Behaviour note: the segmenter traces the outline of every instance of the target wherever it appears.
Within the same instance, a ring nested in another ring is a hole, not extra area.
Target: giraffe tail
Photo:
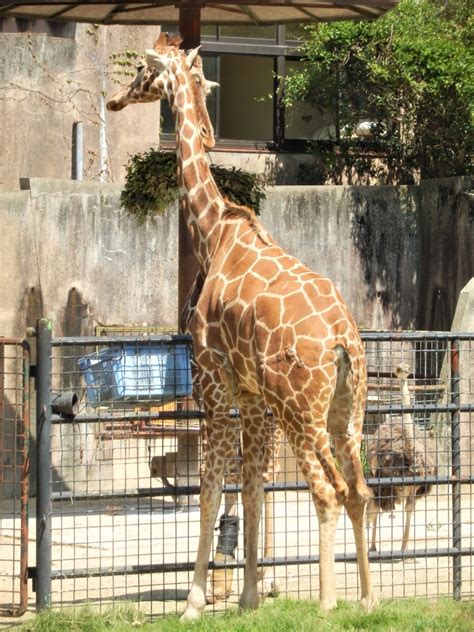
[[[360,446],[362,441],[362,430],[365,412],[366,394],[366,377],[365,373],[366,369],[364,354],[357,349],[348,347],[344,344],[339,344],[335,347],[337,371],[336,392],[347,391],[348,387],[352,394],[352,400],[351,409],[349,414],[350,434],[353,434],[358,445]]]

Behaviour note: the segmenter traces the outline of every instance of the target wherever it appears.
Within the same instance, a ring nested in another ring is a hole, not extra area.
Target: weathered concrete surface
[[[366,328],[406,328],[415,326],[418,300],[417,283],[417,270],[418,262],[416,221],[418,196],[416,187],[293,186],[271,188],[262,213],[263,223],[278,241],[312,269],[334,281],[352,310],[359,325]]]
[[[109,116],[105,109],[105,98],[119,89],[118,80],[127,81],[131,78],[118,76],[110,55],[129,50],[143,50],[151,45],[160,30],[156,27],[96,27],[92,25],[76,24],[75,38],[52,37],[39,33],[0,33],[0,146],[3,150],[0,168],[0,191],[18,190],[20,177],[71,178],[73,123],[82,122],[84,137],[84,179],[114,181],[124,177],[124,166],[129,155],[143,150],[159,140],[159,105],[153,104],[137,108],[128,108],[119,116]]]
[[[460,406],[473,404],[472,391],[468,386],[474,384],[474,341],[461,341],[459,345],[459,373],[461,378],[460,385]],[[460,445],[461,477],[468,477],[474,475],[474,447],[473,416],[471,412],[462,412],[459,419],[460,427]],[[474,276],[461,291],[452,325],[452,332],[474,332]],[[469,390],[471,390],[471,397],[469,397]]]
[[[175,206],[155,220],[139,225],[120,208],[120,186],[44,179],[30,179],[30,189],[21,192],[0,194],[0,333],[19,336],[41,315],[53,318],[55,335],[93,334],[94,324],[149,325],[175,326],[177,320],[177,211]],[[442,303],[444,328],[449,329],[460,290],[473,274],[472,246],[473,242],[472,213],[467,203],[470,178],[425,182],[422,187],[384,187],[318,186],[276,187],[269,189],[261,219],[266,229],[289,251],[314,270],[333,279],[345,298],[360,326],[374,328],[440,328],[438,311],[428,308],[438,290],[450,299]],[[446,191],[451,192],[446,206]]]
[[[2,247],[0,251],[1,288],[0,330],[4,336],[22,332],[40,316],[53,318],[55,335],[78,335],[82,333],[93,333],[94,324],[174,324],[176,320],[177,242],[176,213],[172,210],[154,221],[139,225],[119,208],[120,186],[66,181],[31,179],[29,191],[0,195],[0,226]]]
[[[450,330],[459,295],[464,286],[474,274],[474,196],[472,178],[447,178],[435,181],[436,187],[429,181],[422,182],[419,188],[419,196],[417,225],[419,244],[419,276],[420,298],[418,320],[418,327],[424,329]]]

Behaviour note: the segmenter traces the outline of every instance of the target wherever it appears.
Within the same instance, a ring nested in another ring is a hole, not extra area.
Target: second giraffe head
[[[171,37],[166,33],[162,33],[156,42],[154,48],[146,51],[146,61],[139,63],[136,76],[130,84],[115,95],[107,103],[107,109],[111,111],[118,111],[133,103],[145,103],[163,99],[168,100],[175,118],[178,110],[188,109],[188,116],[195,116],[200,135],[205,149],[212,149],[215,144],[214,131],[206,106],[206,98],[218,84],[207,80],[204,76],[201,59],[198,54],[199,47],[187,52],[179,48],[180,39]]]

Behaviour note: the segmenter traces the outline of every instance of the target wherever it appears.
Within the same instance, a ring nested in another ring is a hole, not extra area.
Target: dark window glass
[[[203,38],[210,39],[216,39],[217,37],[217,26],[213,25],[202,25],[201,30],[201,35]]]
[[[306,26],[301,24],[290,24],[286,26],[286,42],[292,42],[301,40],[306,37]]]
[[[243,140],[272,140],[273,134],[273,104],[271,96],[273,89],[273,58],[260,56],[221,55],[220,84],[220,138]]]
[[[219,38],[231,37],[234,38],[241,38],[262,39],[276,41],[276,26],[262,26],[246,25],[244,26],[222,26],[219,30]]]

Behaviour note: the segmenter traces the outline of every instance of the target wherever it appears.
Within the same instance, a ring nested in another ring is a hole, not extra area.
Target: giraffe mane
[[[157,52],[165,52],[166,49],[173,48],[179,49],[179,47],[182,42],[182,38],[177,34],[170,34],[166,32],[161,32],[154,44],[154,50]]]
[[[252,229],[263,242],[267,245],[273,245],[273,241],[263,228],[258,220],[254,210],[246,206],[237,204],[233,202],[227,197],[223,196],[225,204],[225,208],[222,214],[222,219],[242,219],[247,222]]]

